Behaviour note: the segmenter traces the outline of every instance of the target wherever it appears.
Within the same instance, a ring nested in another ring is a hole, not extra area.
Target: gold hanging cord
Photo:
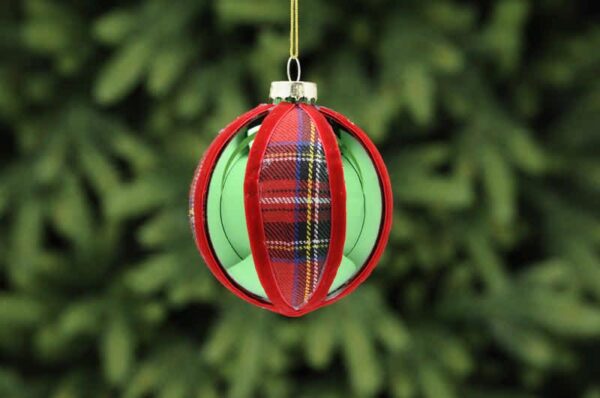
[[[299,54],[299,34],[298,29],[299,23],[298,0],[291,0],[290,23],[290,57],[294,58],[298,58]]]
[[[287,63],[287,70],[288,80],[292,82],[291,73],[291,65],[292,61],[296,63],[297,69],[297,76],[296,81],[300,81],[301,74],[301,70],[299,58],[299,8],[298,4],[299,0],[291,0],[290,3],[290,56]]]

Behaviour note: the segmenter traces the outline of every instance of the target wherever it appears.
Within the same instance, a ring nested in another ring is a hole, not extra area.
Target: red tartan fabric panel
[[[330,215],[331,209],[331,200],[328,170],[321,138],[315,125],[306,112],[299,107],[294,107],[276,126],[267,145],[259,176],[259,193],[260,209],[264,225],[267,250],[276,281],[285,300],[296,309],[306,304],[317,286],[323,273],[329,246],[331,231]]]

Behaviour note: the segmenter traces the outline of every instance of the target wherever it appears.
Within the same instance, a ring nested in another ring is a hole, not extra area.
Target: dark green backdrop
[[[187,190],[198,159],[219,130],[237,116],[265,99],[270,81],[283,79],[288,47],[289,3],[285,0],[1,0],[0,9],[0,398],[182,397],[398,397],[453,398],[600,397],[600,23],[591,1],[553,0],[444,1],[350,0],[301,0],[301,53],[306,79],[320,83],[320,103],[340,111],[365,128],[384,153],[395,189],[395,220],[388,250],[372,277],[348,299],[300,319],[287,319],[255,308],[234,297],[213,279],[197,253],[187,224]]]

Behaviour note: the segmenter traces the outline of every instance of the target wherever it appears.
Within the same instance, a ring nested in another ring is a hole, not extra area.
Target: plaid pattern
[[[259,193],[260,207],[264,225],[267,249],[278,285],[284,297],[292,307],[298,308],[306,303],[314,291],[322,274],[329,246],[331,229],[330,220],[331,201],[328,170],[320,136],[312,120],[299,106],[291,111],[276,125],[266,149],[259,176]]]
[[[200,174],[200,172],[204,165],[206,157],[206,153],[204,153],[201,158],[199,163],[195,171],[190,190],[188,203],[189,203],[188,217],[190,222],[191,227],[193,236],[195,241],[197,241],[196,227],[195,222],[195,214],[194,210],[195,200],[195,195],[197,188],[198,181]]]

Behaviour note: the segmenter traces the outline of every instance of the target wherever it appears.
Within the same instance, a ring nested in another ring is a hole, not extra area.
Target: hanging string
[[[299,0],[291,0],[290,7],[290,56],[287,63],[287,72],[288,80],[292,82],[291,71],[291,65],[293,61],[296,64],[297,74],[295,81],[300,81],[301,75],[301,68],[299,58]]]
[[[299,21],[298,0],[291,0],[290,23],[290,58],[299,58]]]

